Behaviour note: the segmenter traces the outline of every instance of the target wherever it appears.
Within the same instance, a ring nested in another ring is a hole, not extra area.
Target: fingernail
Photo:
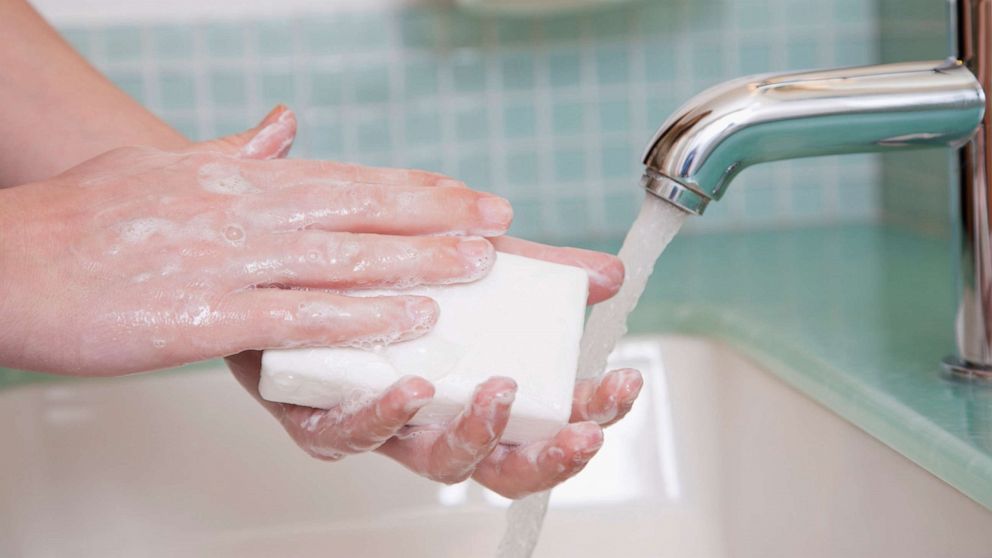
[[[492,256],[495,250],[489,241],[480,237],[468,237],[462,239],[458,242],[457,249],[459,253],[472,263],[476,267],[488,266],[488,263],[492,260]]]
[[[275,106],[263,119],[262,122],[265,122],[270,120],[274,120],[276,116],[281,116],[281,114],[288,110],[287,106],[281,103]]]
[[[518,389],[518,384],[513,378],[502,376],[495,376],[490,379],[490,381],[497,381],[503,384],[503,388],[494,395],[493,400],[496,403],[504,405],[509,405],[515,400],[515,396]]]
[[[438,304],[432,299],[424,297],[412,297],[407,301],[406,306],[407,313],[411,321],[417,327],[430,327],[435,323],[440,310]]]
[[[591,421],[587,421],[573,424],[571,426],[573,433],[585,440],[585,447],[580,451],[585,452],[592,452],[599,449],[603,442],[603,430],[599,425]]]
[[[493,398],[493,401],[498,404],[506,406],[511,404],[515,399],[516,392],[515,388],[510,390],[503,390],[495,394]]]
[[[512,207],[508,201],[497,196],[487,196],[478,200],[478,209],[482,218],[490,224],[503,229],[507,228],[512,220],[513,216],[513,212]]]
[[[626,394],[634,394],[639,392],[643,385],[643,377],[637,370],[631,369],[625,369],[620,372],[622,390]]]
[[[394,385],[398,389],[403,393],[405,401],[404,406],[404,412],[408,413],[412,413],[420,409],[432,400],[435,391],[433,385],[426,380],[417,376],[407,375],[399,379]]]

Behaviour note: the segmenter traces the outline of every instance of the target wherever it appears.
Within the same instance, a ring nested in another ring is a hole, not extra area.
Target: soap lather
[[[492,376],[511,376],[519,385],[502,442],[525,443],[550,438],[569,421],[588,286],[588,275],[579,268],[501,253],[489,274],[477,282],[453,285],[421,287],[399,291],[355,291],[354,296],[409,294],[428,296],[438,301],[441,311],[435,327],[423,337],[411,341],[370,348],[320,348],[264,351],[259,393],[267,400],[327,409],[377,395],[402,376],[419,375],[435,384],[435,398],[414,416],[411,425],[441,424],[455,417],[471,399],[475,386]]]

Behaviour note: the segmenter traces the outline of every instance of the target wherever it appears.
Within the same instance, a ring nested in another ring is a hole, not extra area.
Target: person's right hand
[[[476,191],[434,173],[301,160],[252,160],[261,150],[276,153],[287,149],[296,127],[290,112],[276,112],[249,134],[197,145],[180,152],[134,147],[115,149],[53,178],[0,191],[0,366],[78,375],[115,375],[173,366],[253,349],[355,345],[411,339],[427,332],[439,313],[432,299],[413,296],[358,298],[334,293],[339,290],[473,281],[487,273],[495,258],[493,246],[483,237],[504,234],[512,218],[512,209],[504,199]]]

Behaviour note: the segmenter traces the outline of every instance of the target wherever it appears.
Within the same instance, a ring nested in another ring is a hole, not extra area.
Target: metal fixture
[[[641,183],[648,191],[691,214],[702,215],[709,202],[720,199],[735,176],[750,164],[830,154],[862,153],[937,147],[959,148],[960,173],[955,195],[955,244],[959,259],[959,302],[956,329],[958,355],[944,359],[944,370],[956,376],[992,379],[992,197],[992,184],[989,94],[992,77],[992,0],[952,0],[952,31],[957,47],[957,56],[945,61],[914,62],[796,73],[759,75],[730,81],[700,93],[669,117],[653,138],[644,155],[645,172]]]

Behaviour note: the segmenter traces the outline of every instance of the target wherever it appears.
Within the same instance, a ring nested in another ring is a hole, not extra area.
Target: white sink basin
[[[314,461],[296,449],[273,420],[220,368],[201,372],[23,387],[0,392],[0,448],[0,556],[345,556],[458,557],[491,555],[502,532],[505,501],[471,483],[446,487],[422,480],[380,456],[358,456],[333,464]],[[845,556],[992,556],[992,513],[722,345],[701,339],[666,337],[627,340],[615,356],[615,363],[640,367],[649,379],[641,400],[625,423],[610,429],[602,454],[578,477],[556,490],[538,555],[555,557],[654,556],[693,557]]]

